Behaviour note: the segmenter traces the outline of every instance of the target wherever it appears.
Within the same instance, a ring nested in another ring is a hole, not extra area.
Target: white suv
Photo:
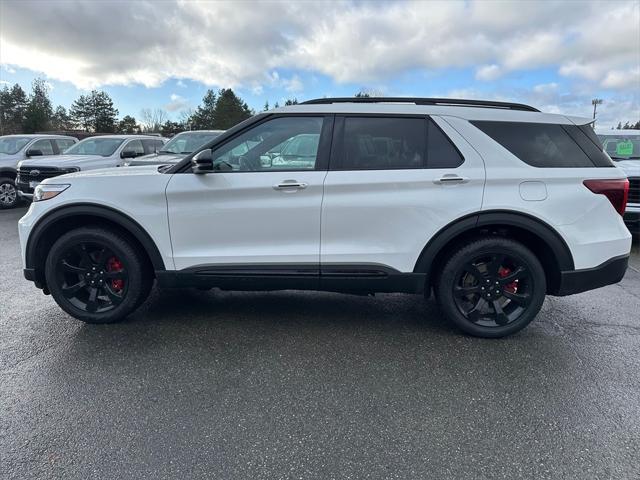
[[[155,278],[159,286],[258,290],[303,289],[368,294],[379,292],[434,293],[445,315],[468,334],[497,338],[521,330],[536,316],[546,295],[569,295],[620,281],[627,267],[632,239],[622,220],[628,182],[603,151],[587,119],[543,113],[521,104],[443,99],[367,98],[363,99],[323,99],[261,113],[232,128],[174,166],[133,167],[72,174],[45,181],[36,189],[33,205],[19,223],[25,277],[52,296],[66,312],[85,322],[104,323],[122,319],[143,303]],[[312,139],[313,155],[304,147],[299,158],[286,150],[293,138]]]

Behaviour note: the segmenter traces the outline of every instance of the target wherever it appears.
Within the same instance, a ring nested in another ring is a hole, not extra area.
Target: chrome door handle
[[[305,189],[308,185],[307,183],[292,181],[284,181],[284,182],[274,185],[273,184],[273,188],[277,190],[298,189]]]
[[[460,176],[453,174],[446,174],[441,177],[433,180],[433,183],[438,184],[454,184],[467,183],[469,180],[469,178]]]

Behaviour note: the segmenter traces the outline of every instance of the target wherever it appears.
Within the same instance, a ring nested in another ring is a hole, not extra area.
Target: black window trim
[[[434,120],[432,115],[415,114],[361,113],[342,113],[336,115],[333,139],[331,149],[331,157],[329,163],[329,171],[384,171],[407,170],[454,170],[461,167],[465,163],[466,159],[455,143],[436,121]],[[424,164],[418,167],[398,167],[379,169],[381,168],[342,168],[344,156],[344,147],[345,119],[347,118],[410,118],[423,120],[424,124],[425,145]],[[429,143],[428,130],[429,122],[431,122],[438,128],[445,138],[454,148],[462,160],[456,167],[434,168],[429,168],[429,159],[428,151]]]
[[[335,116],[334,114],[321,113],[297,113],[295,114],[280,113],[276,114],[260,114],[250,118],[215,138],[186,157],[174,167],[164,173],[181,173],[192,174],[191,165],[191,159],[198,153],[208,148],[215,150],[222,147],[248,131],[269,121],[281,118],[310,117],[323,119],[317,153],[315,167],[312,169],[306,169],[298,168],[294,169],[262,170],[250,171],[252,170],[237,171],[211,172],[207,174],[229,173],[238,174],[248,173],[303,172],[328,171],[329,159],[331,153]]]

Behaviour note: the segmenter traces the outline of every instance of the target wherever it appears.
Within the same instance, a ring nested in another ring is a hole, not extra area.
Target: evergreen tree
[[[70,114],[72,122],[79,128],[80,128],[87,132],[91,131],[95,128],[94,115],[90,95],[80,95],[72,104],[70,108]]]
[[[269,103],[270,102],[266,101],[264,106],[263,111],[268,111],[269,109]]]
[[[618,130],[622,129],[622,125],[621,122],[619,122],[616,128]]]
[[[92,91],[91,96],[95,118],[94,121],[94,129],[96,132],[107,133],[114,133],[116,129],[118,110],[114,108],[112,99],[105,91]]]
[[[52,125],[53,130],[58,131],[67,131],[72,129],[72,123],[71,119],[66,110],[63,106],[59,105],[56,109],[53,115],[52,120]]]
[[[32,90],[25,113],[23,128],[25,133],[32,133],[49,129],[53,115],[53,110],[51,102],[48,95],[48,89],[44,80],[40,78],[36,78],[32,84]]]
[[[184,129],[182,124],[168,120],[161,126],[160,133],[165,137],[170,137],[174,135],[183,131]]]
[[[246,119],[247,119],[253,114],[246,103],[236,96],[232,89],[221,89],[218,93],[213,116],[214,117],[213,128],[226,130]]]
[[[137,123],[135,118],[126,114],[120,121],[117,128],[118,133],[127,134],[135,134],[140,132],[140,128]]]
[[[297,98],[293,98],[295,99],[287,99],[285,102],[285,106],[296,105],[298,104],[298,102]]]
[[[5,135],[7,134],[22,133],[26,108],[28,102],[26,94],[19,84],[15,84],[10,88],[6,85],[0,92],[0,134]]]
[[[202,105],[198,106],[196,110],[188,121],[190,128],[195,130],[208,129],[214,129],[215,119],[215,111],[217,102],[217,98],[216,94],[213,90],[209,89],[203,98]]]

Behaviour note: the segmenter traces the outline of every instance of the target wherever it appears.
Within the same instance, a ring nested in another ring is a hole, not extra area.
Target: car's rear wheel
[[[7,209],[14,208],[18,204],[20,200],[18,196],[17,188],[13,179],[6,177],[0,177],[0,209]]]
[[[152,278],[143,254],[126,236],[98,227],[83,227],[69,232],[60,237],[53,245],[46,260],[45,271],[47,285],[53,297],[60,307],[74,317],[88,323],[109,323],[121,320],[138,307],[147,298],[152,282]]]
[[[512,334],[524,328],[535,318],[543,303],[546,292],[546,280],[543,268],[536,256],[524,245],[514,240],[498,237],[489,237],[477,240],[458,249],[445,265],[436,287],[436,295],[441,309],[452,322],[468,334],[481,337],[496,338]]]

